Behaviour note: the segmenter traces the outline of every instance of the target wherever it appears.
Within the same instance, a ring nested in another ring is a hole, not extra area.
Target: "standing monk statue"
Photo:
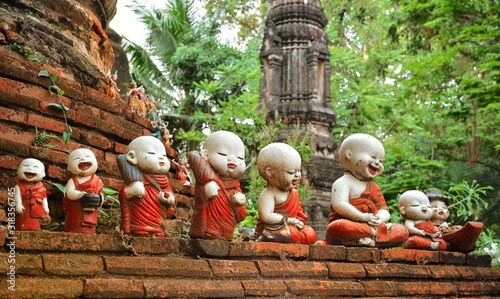
[[[239,178],[244,174],[246,166],[245,159],[245,148],[241,139],[232,132],[224,131],[218,131],[211,134],[204,142],[200,153],[196,152],[187,153],[188,162],[196,179],[194,211],[191,221],[191,226],[189,234],[192,238],[233,240],[233,233],[236,225],[246,217],[245,197],[240,187]]]

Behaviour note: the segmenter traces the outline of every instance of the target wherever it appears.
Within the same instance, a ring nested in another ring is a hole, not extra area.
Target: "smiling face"
[[[98,166],[96,158],[94,154],[90,149],[81,148],[71,152],[68,158],[68,169],[73,175],[78,176],[89,176],[93,174],[97,171]]]
[[[445,202],[442,200],[433,200],[430,205],[431,209],[432,209],[433,213],[431,220],[434,222],[438,222],[441,223],[445,222],[448,217],[449,217],[450,213]]]
[[[38,182],[42,180],[45,176],[45,169],[43,163],[36,159],[29,158],[22,161],[19,166],[17,172],[18,177],[21,181],[30,182]]]
[[[257,163],[260,175],[265,178],[268,183],[268,185],[276,188],[280,190],[288,191],[294,188],[300,182],[301,176],[301,159],[299,153],[292,147],[284,143],[271,143],[262,149],[258,156]]]
[[[415,190],[411,190],[403,193],[400,198],[398,204],[400,213],[405,219],[418,220],[430,220],[433,214],[430,204],[429,200],[426,195],[422,192]]]
[[[341,151],[341,162],[345,170],[349,172],[359,180],[367,181],[372,180],[383,173],[384,167],[382,163],[385,156],[385,151],[383,145],[375,138],[366,134],[354,134],[345,139],[341,146],[340,153]]]
[[[219,175],[223,177],[227,177],[235,179],[239,179],[245,172],[246,164],[244,159],[245,155],[245,148],[241,139],[233,133],[226,131],[218,131],[213,133],[205,140],[201,154],[212,166]]]
[[[127,152],[126,157],[127,161],[136,166],[143,172],[147,174],[167,174],[170,168],[170,162],[167,157],[164,144],[157,138],[150,136],[141,136],[132,141],[127,148]]]

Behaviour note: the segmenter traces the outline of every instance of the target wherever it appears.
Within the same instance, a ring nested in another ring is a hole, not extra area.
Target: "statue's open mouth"
[[[82,162],[78,164],[78,168],[83,171],[85,171],[91,168],[92,167],[92,163],[90,162]]]
[[[25,177],[28,179],[32,179],[36,177],[36,173],[26,172],[24,172]]]
[[[378,167],[377,167],[370,165],[369,166],[369,170],[370,174],[374,175],[379,171]]]

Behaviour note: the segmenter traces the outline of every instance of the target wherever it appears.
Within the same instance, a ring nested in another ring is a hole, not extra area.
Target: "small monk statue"
[[[430,219],[433,215],[429,200],[423,192],[416,190],[412,190],[402,193],[398,202],[398,210],[405,220],[405,225],[408,229],[410,235],[408,239],[404,244],[404,249],[413,249],[436,250],[442,251],[447,250],[447,244],[442,238],[442,234]]]
[[[335,181],[332,186],[331,205],[331,212],[329,216],[329,224],[326,230],[326,241],[317,241],[318,245],[330,244],[335,245],[358,246],[394,247],[401,245],[408,237],[408,231],[403,224],[389,223],[390,215],[389,210],[380,188],[373,180],[384,172],[384,167],[382,163],[385,156],[385,150],[381,142],[371,135],[359,133],[348,136],[342,143],[340,147],[340,161],[345,171],[344,175]]]
[[[49,215],[49,211],[47,199],[46,189],[41,181],[45,176],[45,169],[43,163],[37,159],[29,158],[22,161],[19,165],[17,171],[17,183],[14,189],[14,195],[16,215],[15,226],[16,230],[41,230],[41,225],[47,225],[51,222],[51,218]]]
[[[128,93],[128,104],[132,112],[139,114],[141,116],[145,116],[147,111],[146,104],[147,99],[144,93],[143,92],[143,88],[137,86],[137,84],[134,80],[130,84],[130,89]]]
[[[300,155],[294,148],[287,144],[283,143],[271,143],[263,148],[258,155],[257,164],[259,174],[267,181],[267,186],[260,194],[258,202],[258,212],[259,216],[257,227],[258,241],[262,241],[286,243],[292,243],[313,244],[316,240],[316,233],[312,227],[305,225],[308,217],[303,210],[299,195],[295,187],[300,182],[301,176],[301,159]]]
[[[95,233],[97,222],[98,210],[102,205],[104,200],[103,193],[103,183],[96,173],[98,166],[97,160],[94,153],[90,149],[80,148],[71,152],[68,158],[68,170],[72,173],[72,177],[67,181],[65,196],[63,199],[63,208],[65,211],[65,222],[64,231],[68,232],[83,233]]]
[[[429,199],[431,208],[433,213],[431,220],[440,231],[442,233],[442,237],[448,244],[447,250],[452,251],[456,251],[464,253],[468,253],[476,249],[475,244],[483,229],[483,223],[481,222],[468,221],[464,226],[458,225],[453,225],[450,223],[446,222],[450,214],[448,207],[451,203],[451,198],[442,194],[440,190],[436,188],[430,188],[425,193]]]
[[[121,206],[121,228],[124,233],[135,236],[150,237],[154,236],[159,237],[165,237],[164,225],[166,220],[170,219],[174,216],[176,200],[167,175],[170,169],[170,162],[166,154],[166,150],[164,145],[159,139],[152,136],[142,136],[132,140],[126,150],[126,154],[118,155],[118,164],[124,183],[119,193],[119,198]]]
[[[210,134],[204,142],[200,153],[195,151],[187,154],[189,164],[195,177],[195,196],[194,209],[191,221],[191,226],[189,234],[191,238],[233,240],[233,235],[236,225],[246,217],[246,197],[241,191],[239,179],[244,173],[246,166],[245,159],[245,147],[242,141],[236,134],[226,131],[218,131]]]

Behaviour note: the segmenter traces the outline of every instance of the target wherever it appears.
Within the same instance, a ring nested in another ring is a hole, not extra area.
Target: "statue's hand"
[[[441,238],[442,236],[442,234],[439,230],[438,232],[431,234],[430,235],[431,238]]]
[[[175,199],[173,195],[169,192],[167,193],[163,192],[159,192],[158,194],[158,198],[159,202],[165,205],[167,205],[171,206],[175,204]]]
[[[145,194],[145,190],[144,183],[140,181],[135,181],[125,187],[124,192],[126,198],[129,199],[138,199],[143,198]]]
[[[86,194],[88,193],[84,191],[80,191],[77,196],[77,199],[80,199]]]
[[[212,199],[216,197],[217,196],[220,189],[216,182],[212,181],[204,185],[204,194],[207,199]]]
[[[23,205],[22,204],[20,205],[16,205],[15,210],[17,214],[23,214],[23,213],[25,209]]]
[[[376,216],[373,216],[371,220],[367,223],[371,226],[377,227],[383,224],[384,223],[383,219],[380,218]]]
[[[235,205],[240,206],[245,205],[246,201],[246,197],[243,193],[239,193],[239,192],[232,196],[232,199]]]
[[[298,219],[296,218],[290,217],[292,218],[287,218],[287,223],[290,225],[292,225],[298,228],[299,230],[303,228],[304,227],[304,223]]]

